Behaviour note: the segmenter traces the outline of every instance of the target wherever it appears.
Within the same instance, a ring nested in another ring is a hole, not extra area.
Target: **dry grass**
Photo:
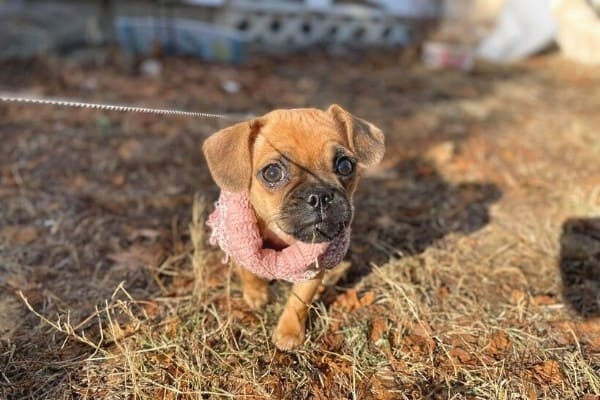
[[[366,177],[356,200],[357,214],[348,264],[332,275],[313,306],[306,343],[295,352],[280,352],[268,341],[290,287],[280,283],[272,286],[274,301],[260,314],[245,307],[237,280],[216,250],[207,246],[204,219],[217,192],[202,162],[198,145],[202,138],[219,127],[213,122],[0,105],[0,210],[0,398],[150,398],[487,399],[599,399],[600,393],[600,161],[598,73],[549,56],[511,67],[480,66],[472,75],[425,71],[417,67],[400,67],[395,55],[369,57],[316,62],[309,58],[264,61],[244,67],[209,66],[182,60],[166,61],[162,80],[133,76],[119,66],[85,67],[63,61],[41,62],[25,67],[7,65],[0,73],[0,87],[16,85],[45,93],[201,109],[261,112],[273,107],[323,106],[337,101],[384,127],[389,149],[383,164]],[[238,79],[243,92],[232,96],[219,88],[226,79]]]

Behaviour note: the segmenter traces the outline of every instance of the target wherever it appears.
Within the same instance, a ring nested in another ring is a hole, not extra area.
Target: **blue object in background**
[[[116,17],[115,22],[115,29],[117,41],[124,51],[133,55],[141,55],[150,54],[157,43],[169,54],[190,55],[211,61],[238,63],[242,62],[246,56],[246,47],[247,41],[240,34],[217,25],[179,18],[127,17]]]

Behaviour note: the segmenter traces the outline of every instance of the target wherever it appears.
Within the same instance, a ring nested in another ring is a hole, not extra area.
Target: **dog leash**
[[[25,104],[48,105],[63,107],[70,107],[122,112],[127,112],[146,113],[171,116],[180,116],[200,118],[225,119],[235,121],[242,121],[251,117],[251,114],[241,115],[243,114],[224,114],[200,112],[171,109],[152,108],[128,105],[113,104],[93,103],[72,100],[49,98],[39,98],[15,96],[0,94],[0,102]]]

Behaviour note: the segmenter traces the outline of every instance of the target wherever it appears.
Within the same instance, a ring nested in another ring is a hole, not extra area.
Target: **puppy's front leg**
[[[276,328],[271,338],[278,349],[285,350],[290,350],[302,344],[305,337],[305,325],[308,314],[308,308],[312,302],[315,294],[323,278],[323,271],[314,278],[303,282],[294,284],[289,298],[280,317]]]
[[[269,294],[268,281],[257,276],[244,268],[237,266],[237,271],[242,283],[243,298],[250,308],[254,310],[257,310],[263,307],[269,300]]]

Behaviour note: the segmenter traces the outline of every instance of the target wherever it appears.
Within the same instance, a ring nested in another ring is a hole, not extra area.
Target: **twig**
[[[60,317],[56,323],[49,320],[45,317],[36,311],[30,304],[20,289],[17,293],[23,301],[28,309],[42,321],[49,325],[58,331],[76,340],[81,343],[85,344],[93,348],[96,351],[90,356],[94,356],[98,352],[106,355],[106,351],[100,347],[103,339],[102,336],[97,344],[90,340],[82,333],[81,335],[76,332],[70,324],[61,325]]]

